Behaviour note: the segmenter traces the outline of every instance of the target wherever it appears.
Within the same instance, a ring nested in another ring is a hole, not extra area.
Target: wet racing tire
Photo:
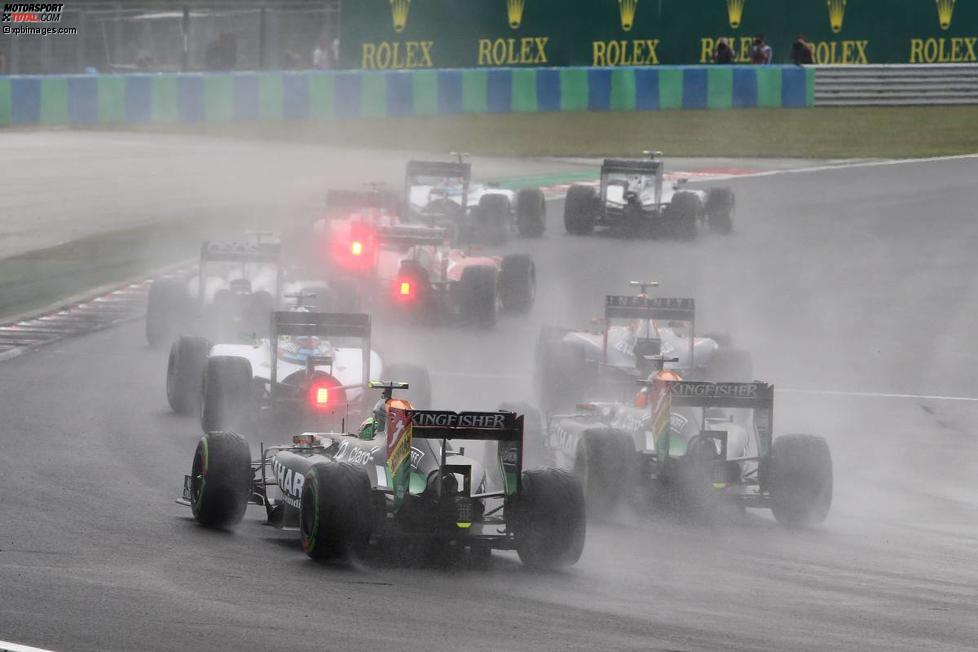
[[[555,469],[538,469],[524,472],[522,478],[522,490],[513,503],[518,556],[524,565],[530,568],[546,570],[565,568],[577,562],[582,553],[586,535],[586,520],[584,494],[580,483],[566,471]]]
[[[166,390],[168,402],[172,410],[178,414],[191,415],[199,414],[203,379],[209,352],[212,346],[210,341],[201,337],[181,336],[171,346],[168,362],[166,381]]]
[[[201,426],[205,432],[220,431],[242,431],[249,425],[251,409],[252,373],[250,362],[244,358],[233,356],[214,356],[208,358],[204,373],[201,415]]]
[[[191,473],[191,484],[190,499],[193,516],[201,525],[218,528],[229,527],[241,521],[250,498],[253,475],[248,443],[241,435],[227,432],[209,432],[199,440],[195,453]]]
[[[625,496],[628,476],[625,472],[634,457],[634,451],[628,451],[627,434],[615,430],[604,428],[595,428],[582,433],[575,458],[574,467],[574,474],[581,483],[585,497],[589,516],[596,519],[612,515]]]
[[[407,399],[415,409],[431,409],[432,401],[432,394],[430,377],[427,369],[419,365],[401,363],[397,364],[391,364],[384,367],[384,380],[392,382],[407,382],[410,387],[406,390],[398,390],[398,396]]]
[[[480,198],[478,209],[477,230],[481,235],[481,240],[490,244],[500,244],[506,241],[510,227],[511,215],[511,205],[508,197],[501,194],[486,194]]]
[[[161,279],[153,282],[148,293],[148,298],[146,320],[146,335],[148,343],[153,347],[160,347],[170,342],[176,335],[186,319],[190,302],[187,293],[185,281],[176,279]]]
[[[733,227],[733,215],[735,207],[735,197],[732,189],[725,187],[710,189],[707,193],[705,211],[709,228],[713,232],[723,234],[729,234]]]
[[[831,505],[833,489],[833,471],[830,450],[824,438],[806,434],[792,434],[778,437],[773,442],[769,464],[769,483],[773,515],[778,522],[789,527],[804,527],[819,524],[826,519]]]
[[[340,559],[360,551],[369,541],[370,481],[362,467],[346,463],[322,462],[316,464],[305,474],[301,496],[299,520],[300,538],[304,552],[311,558],[318,561]]]
[[[459,283],[459,308],[463,320],[478,327],[487,328],[494,326],[496,322],[499,305],[497,271],[495,267],[489,266],[472,266],[464,269]]]
[[[499,285],[500,301],[503,309],[512,312],[525,311],[532,307],[535,300],[536,283],[535,266],[531,257],[526,254],[510,254],[503,258],[499,275]]]
[[[596,190],[589,186],[572,185],[569,189],[565,198],[564,215],[564,221],[567,232],[573,235],[588,235],[592,233],[595,225],[596,211],[598,207],[598,198]]]
[[[516,198],[517,228],[521,237],[541,237],[545,231],[546,211],[546,201],[543,191],[538,188],[526,188],[518,191]]]
[[[687,191],[678,191],[673,195],[671,203],[664,210],[663,218],[675,237],[685,240],[694,240],[697,235],[697,223],[701,210],[701,203],[699,198],[695,193]]]

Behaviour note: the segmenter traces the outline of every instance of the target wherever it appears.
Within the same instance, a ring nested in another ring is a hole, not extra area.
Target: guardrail
[[[338,71],[202,74],[145,74],[0,77],[0,126],[135,123],[211,123],[262,120],[283,121],[521,112],[604,111],[648,111],[668,109],[783,108],[812,106],[814,101],[814,70],[790,66],[650,66],[646,67],[429,70],[377,72]]]
[[[844,66],[815,66],[815,106],[823,106],[961,104],[978,104],[978,64],[938,64],[934,65],[866,65]]]

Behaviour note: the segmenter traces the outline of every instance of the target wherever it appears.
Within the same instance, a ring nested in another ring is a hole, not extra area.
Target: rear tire
[[[708,191],[705,210],[710,231],[722,234],[730,234],[733,226],[733,215],[735,208],[735,197],[732,189],[725,187],[711,189]]]
[[[564,409],[572,409],[583,397],[587,389],[591,387],[595,369],[589,364],[584,347],[563,339],[568,331],[552,327],[546,327],[541,330],[537,345],[535,379],[540,406],[543,412],[548,414]]]
[[[241,521],[244,515],[251,495],[253,474],[248,443],[241,435],[228,432],[209,432],[202,437],[195,452],[191,473],[191,506],[194,517],[201,525],[217,528],[229,527]]]
[[[584,495],[579,482],[566,471],[555,469],[537,469],[523,472],[522,491],[513,504],[516,512],[514,525],[517,537],[517,552],[523,564],[529,568],[549,570],[567,567],[577,562],[582,553],[586,535],[586,520]]]
[[[792,434],[779,437],[774,440],[771,451],[769,480],[773,515],[778,522],[789,527],[805,527],[819,524],[825,520],[830,509],[833,490],[833,472],[830,450],[824,438],[806,434]]]
[[[189,298],[184,281],[176,279],[160,279],[153,282],[148,293],[148,298],[146,320],[146,335],[148,344],[154,348],[162,346],[170,342],[177,334],[187,317],[189,302]]]
[[[418,365],[401,363],[388,365],[384,369],[384,379],[393,382],[406,382],[410,385],[408,390],[400,390],[398,395],[408,400],[415,409],[431,410],[432,400],[432,393],[429,373],[426,368]]]
[[[665,209],[662,217],[677,238],[685,240],[694,240],[697,235],[697,223],[701,210],[701,203],[699,198],[695,193],[687,191],[679,191],[674,194],[671,202]]]
[[[628,475],[625,471],[630,465],[634,451],[629,451],[626,447],[629,443],[624,432],[603,428],[584,431],[581,437],[574,464],[574,474],[580,482],[584,492],[588,513],[591,518],[598,519],[612,515],[624,498],[627,487]]]
[[[497,270],[490,266],[473,266],[464,269],[459,283],[459,298],[461,315],[464,320],[479,327],[486,328],[495,326],[499,304]]]
[[[305,474],[300,505],[299,524],[300,538],[303,549],[310,558],[319,561],[339,559],[362,550],[369,540],[370,482],[367,475],[361,467],[346,463],[322,462],[316,464]]]
[[[211,341],[201,337],[181,336],[171,346],[167,368],[166,389],[168,403],[174,412],[185,415],[195,415],[199,413],[201,400],[203,378],[211,345]]]
[[[477,230],[482,236],[482,240],[491,244],[501,244],[506,241],[510,227],[511,217],[511,205],[507,196],[500,194],[487,194],[480,198],[478,209]]]
[[[593,232],[595,224],[596,212],[598,208],[598,195],[594,188],[588,186],[572,185],[569,189],[565,198],[564,215],[564,221],[567,232],[573,235],[587,235]]]
[[[503,258],[499,275],[499,285],[500,301],[504,310],[513,312],[530,310],[535,300],[536,283],[535,266],[531,257],[526,254],[510,254]]]
[[[204,374],[201,416],[201,426],[205,432],[220,431],[242,431],[250,424],[252,373],[250,362],[244,358],[233,356],[213,356],[208,359]]]
[[[545,231],[546,211],[546,201],[543,191],[538,188],[526,188],[518,191],[516,198],[517,228],[521,237],[541,237]]]

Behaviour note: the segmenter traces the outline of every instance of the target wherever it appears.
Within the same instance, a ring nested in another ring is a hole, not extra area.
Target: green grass
[[[351,146],[438,151],[458,150],[486,155],[517,156],[595,156],[633,154],[643,149],[658,149],[670,156],[797,157],[809,158],[918,157],[978,152],[978,106],[939,107],[827,107],[807,109],[753,109],[745,110],[469,115],[304,123],[251,123],[192,126],[149,126],[151,131],[172,131]]]

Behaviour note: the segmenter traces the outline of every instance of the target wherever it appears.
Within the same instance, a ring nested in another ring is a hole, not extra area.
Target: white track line
[[[0,652],[53,652],[50,650],[3,641],[0,641]]]
[[[777,388],[775,392],[784,393],[790,393],[816,395],[849,397],[872,398],[881,398],[904,399],[927,400],[971,402],[978,402],[978,397],[914,394],[871,392],[854,392],[831,390],[819,390],[784,388],[785,389]]]

